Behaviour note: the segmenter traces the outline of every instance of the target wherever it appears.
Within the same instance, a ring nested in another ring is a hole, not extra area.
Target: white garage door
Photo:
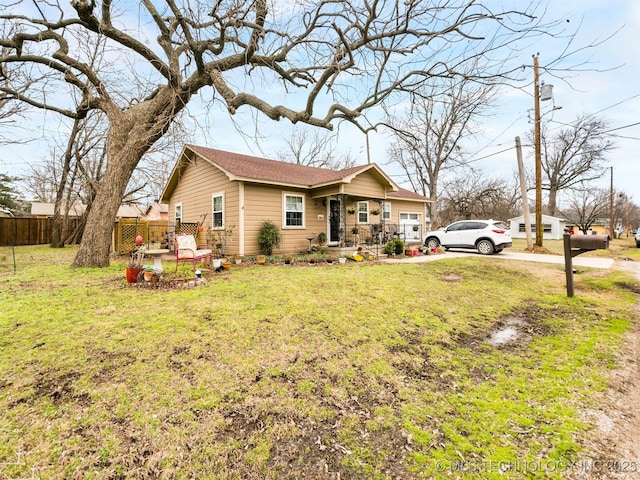
[[[410,240],[421,240],[420,235],[421,235],[420,228],[420,214],[416,213],[400,213],[400,231],[405,233],[404,234],[405,241]],[[414,226],[418,226],[417,230],[414,230]]]

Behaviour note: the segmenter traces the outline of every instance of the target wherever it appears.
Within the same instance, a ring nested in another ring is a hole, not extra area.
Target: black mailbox
[[[594,250],[603,249],[608,249],[609,243],[609,237],[606,235],[572,235],[565,233],[563,237],[565,264],[565,268],[567,284],[567,296],[572,297],[574,293],[573,280],[573,273],[572,258],[583,253]]]
[[[608,249],[609,239],[608,235],[571,235],[570,242],[570,247],[583,250],[587,250]]]

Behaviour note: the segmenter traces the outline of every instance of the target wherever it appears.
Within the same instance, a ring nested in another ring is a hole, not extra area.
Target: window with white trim
[[[217,230],[224,228],[224,194],[221,193],[212,195],[212,229]]]
[[[284,227],[304,227],[304,195],[288,194],[284,194]]]
[[[368,202],[364,201],[365,202],[358,202],[357,207],[358,205],[358,223],[362,223],[367,224],[369,223],[369,206]]]
[[[182,214],[182,205],[181,203],[177,203],[174,208],[174,219],[176,223],[177,224],[182,222],[183,215]]]

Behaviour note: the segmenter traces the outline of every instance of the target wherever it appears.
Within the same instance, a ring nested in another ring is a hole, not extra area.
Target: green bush
[[[397,255],[401,255],[404,251],[404,243],[401,239],[396,239],[390,241],[386,243],[384,248],[383,253],[389,255],[393,254]]]
[[[393,241],[388,241],[385,245],[383,252],[383,253],[387,255],[391,255],[395,253],[395,242]]]
[[[266,255],[272,255],[273,248],[278,246],[280,242],[281,238],[281,234],[277,226],[273,222],[269,221],[265,221],[262,226],[259,232],[258,242],[261,249]]]
[[[394,242],[395,249],[395,253],[396,255],[400,255],[403,254],[404,250],[404,243],[403,241],[399,239],[395,239]]]

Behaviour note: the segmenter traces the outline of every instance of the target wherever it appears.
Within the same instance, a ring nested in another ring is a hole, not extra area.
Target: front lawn
[[[0,248],[0,478],[164,478],[263,479],[563,478],[567,463],[580,458],[582,441],[593,433],[581,412],[593,406],[607,385],[607,375],[615,365],[615,353],[630,325],[635,297],[620,286],[635,283],[620,272],[588,270],[575,276],[576,297],[567,298],[562,267],[482,258],[447,259],[421,264],[363,264],[300,266],[240,265],[227,272],[207,274],[205,285],[184,289],[136,288],[125,284],[124,263],[116,261],[107,269],[70,269],[74,248],[17,247],[14,275],[12,249]]]

